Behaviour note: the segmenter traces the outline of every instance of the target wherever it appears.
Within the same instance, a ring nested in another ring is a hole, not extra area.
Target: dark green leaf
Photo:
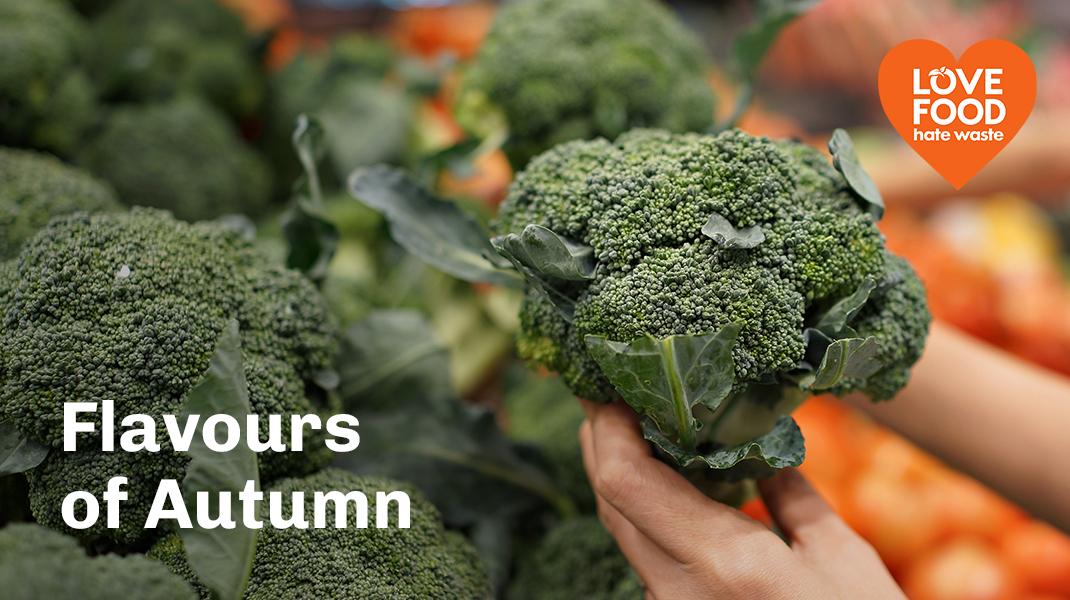
[[[834,341],[829,345],[819,366],[812,376],[804,380],[805,387],[814,390],[822,390],[834,387],[846,379],[865,379],[877,372],[883,365],[875,358],[879,351],[878,341],[874,336],[865,338],[847,338]]]
[[[217,600],[241,600],[251,572],[257,539],[257,530],[244,528],[240,522],[234,529],[204,529],[197,527],[179,530],[189,563],[200,582],[210,589]],[[213,414],[231,414],[242,426],[242,436],[244,440],[247,417],[251,412],[247,386],[242,363],[238,322],[232,319],[223,331],[205,377],[191,389],[184,403],[182,416],[201,415],[202,420]],[[194,507],[197,492],[207,492],[210,500],[210,514],[219,514],[220,492],[230,491],[230,513],[238,517],[243,513],[237,494],[251,480],[259,490],[257,455],[245,444],[239,444],[230,452],[215,452],[205,445],[203,436],[195,436],[188,453],[190,460],[181,486],[186,507]]]
[[[816,4],[816,0],[776,0],[765,4],[760,10],[754,23],[745,30],[735,41],[734,52],[740,78],[748,83],[754,80],[764,57],[775,41],[781,30]]]
[[[318,158],[322,155],[324,136],[322,126],[314,119],[301,115],[298,119],[298,124],[293,136],[293,144],[305,173],[296,183],[293,203],[283,218],[283,232],[288,244],[287,265],[304,273],[312,280],[318,282],[326,277],[329,265],[338,247],[339,235],[338,229],[325,214],[317,167]]]
[[[50,448],[22,434],[13,424],[3,421],[0,425],[0,477],[27,471],[39,465],[46,457]]]
[[[815,328],[829,336],[837,336],[858,313],[868,300],[870,295],[876,287],[875,281],[868,278],[853,293],[837,302],[819,318]]]
[[[433,336],[429,325],[415,312],[394,311],[373,314],[348,331],[339,362],[342,379],[339,387],[345,410],[361,418],[361,444],[358,451],[336,456],[337,465],[354,472],[401,478],[418,486],[438,508],[452,527],[469,527],[489,519],[514,518],[532,509],[549,504],[564,514],[574,511],[569,500],[557,488],[538,461],[532,460],[502,433],[490,412],[465,406],[450,389],[447,356]]]
[[[421,407],[453,397],[449,371],[449,358],[446,348],[436,340],[428,322],[415,310],[378,310],[350,326],[344,333],[341,357],[338,368],[341,379],[339,392],[345,403],[357,405],[363,410],[396,409],[403,406]]]
[[[355,77],[344,77],[334,82],[322,99],[317,115],[328,133],[322,143],[335,173],[348,173],[358,167],[399,161],[405,154],[412,130],[412,113],[410,109],[410,100],[400,88],[378,81]]]
[[[867,207],[877,220],[883,216],[885,208],[882,197],[875,183],[862,167],[856,154],[853,143],[845,130],[836,128],[829,142],[829,149],[833,157],[833,166],[842,173],[853,192],[866,203]]]
[[[723,471],[737,469],[747,461],[755,461],[764,466],[774,469],[797,466],[802,463],[805,456],[805,446],[801,432],[792,418],[787,416],[781,416],[771,431],[755,439],[738,444],[700,453],[680,447],[651,424],[644,423],[644,436],[682,467],[704,465],[711,469]]]
[[[726,248],[750,249],[756,247],[765,240],[765,236],[760,226],[753,226],[741,229],[737,229],[726,219],[718,213],[712,213],[708,221],[702,228],[702,233],[712,239],[718,244]]]
[[[492,243],[498,252],[518,266],[530,269],[542,277],[553,280],[574,281],[581,281],[593,279],[596,265],[592,248],[565,238],[542,226],[530,224],[519,234],[512,233],[492,239]]]
[[[389,222],[392,237],[404,248],[432,266],[463,280],[498,284],[519,287],[522,281],[504,259],[496,260],[497,255],[484,228],[453,203],[436,197],[416,183],[402,171],[385,165],[357,169],[350,177],[348,187],[353,197],[384,215]]]
[[[717,332],[696,336],[672,336],[661,340],[648,336],[627,343],[610,341],[600,336],[588,336],[586,340],[589,353],[599,365],[603,373],[630,406],[640,415],[651,420],[664,435],[683,448],[694,449],[698,442],[699,421],[694,416],[693,409],[700,405],[713,412],[733,389],[735,368],[731,353],[741,328],[740,324],[731,324]]]

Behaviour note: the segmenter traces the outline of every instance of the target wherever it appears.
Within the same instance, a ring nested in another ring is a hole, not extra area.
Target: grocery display
[[[139,597],[164,600],[375,599],[455,598],[459,600],[857,597],[858,591],[913,600],[1070,600],[1070,494],[1067,404],[1018,415],[1070,387],[1070,16],[1059,0],[821,0],[817,2],[729,0],[0,0],[0,597],[22,600]],[[1026,52],[1037,73],[1036,103],[1020,132],[970,182],[954,186],[894,131],[877,82],[882,60],[899,42],[931,38],[959,56],[976,42],[999,37]],[[946,352],[947,335],[1039,385],[1010,381],[987,398],[968,354],[934,387],[931,350]],[[961,395],[1004,423],[963,418],[921,423],[908,407]],[[1006,457],[1017,472],[996,477],[931,438],[968,439]],[[660,498],[637,511],[629,497]]]

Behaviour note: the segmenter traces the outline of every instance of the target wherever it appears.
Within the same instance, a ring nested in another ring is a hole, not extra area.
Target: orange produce
[[[936,549],[918,560],[905,574],[901,581],[905,593],[913,600],[1019,600],[1023,592],[1020,582],[1008,566],[1001,562],[996,552],[981,541],[974,539],[962,539]]]
[[[989,540],[997,540],[1009,530],[1025,520],[1026,516],[1022,511],[973,480],[948,472],[945,476],[931,482],[925,492],[929,499],[936,508],[949,536],[967,535],[980,537]]]
[[[903,479],[888,475],[878,469],[871,469],[859,476],[846,490],[847,497],[840,513],[851,527],[872,545],[893,573],[901,572],[915,557],[932,546],[941,536],[944,530],[939,510],[934,504],[926,501],[918,486],[906,485]]]
[[[1020,525],[1007,533],[1000,546],[1000,553],[1007,565],[1017,573],[1029,589],[1040,592],[1070,596],[1070,538],[1047,525],[1037,522],[1028,522]]]

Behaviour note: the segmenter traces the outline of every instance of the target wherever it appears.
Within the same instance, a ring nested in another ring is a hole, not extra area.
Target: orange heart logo
[[[958,190],[1011,141],[1031,113],[1036,97],[1036,75],[1034,67],[1026,53],[1017,46],[1004,40],[992,39],[973,44],[957,62],[947,47],[930,40],[915,39],[901,43],[887,53],[880,66],[878,82],[882,107],[895,129],[913,149]]]

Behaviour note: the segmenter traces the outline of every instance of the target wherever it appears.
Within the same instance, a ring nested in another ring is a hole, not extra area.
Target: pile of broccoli
[[[126,213],[70,216],[56,219],[22,248],[0,331],[0,422],[10,422],[23,434],[55,448],[42,464],[27,473],[34,519],[45,525],[67,531],[59,510],[64,496],[74,490],[87,490],[99,496],[110,476],[128,474],[130,498],[119,529],[107,529],[103,521],[88,529],[72,532],[81,539],[134,547],[156,533],[141,527],[161,478],[182,479],[188,457],[166,449],[159,453],[102,452],[99,443],[100,428],[79,438],[79,452],[61,452],[63,402],[114,400],[116,421],[129,414],[177,414],[188,391],[204,374],[226,321],[236,316],[242,333],[242,353],[252,409],[257,414],[305,414],[327,409],[314,392],[316,376],[331,367],[337,334],[320,295],[307,279],[266,259],[237,233],[213,223],[189,225],[153,209],[135,209]],[[312,473],[332,458],[320,439],[309,440],[305,452],[259,453],[261,480]],[[283,417],[284,437],[289,440],[289,418]]]
[[[89,54],[91,73],[104,98],[112,101],[147,102],[169,99],[178,95],[191,94],[205,99],[232,116],[239,117],[251,115],[260,108],[263,94],[263,79],[253,49],[254,41],[246,32],[241,19],[217,0],[148,1],[140,0],[118,0],[105,8],[93,21]]]
[[[14,258],[23,243],[55,217],[80,211],[91,212],[117,211],[119,206],[114,190],[107,184],[76,168],[66,165],[54,157],[42,153],[0,147],[0,261]]]
[[[88,45],[88,25],[64,0],[0,0],[0,130],[0,145],[40,148],[64,155],[70,154],[96,119],[98,109],[95,91],[80,61]]]
[[[137,598],[145,600],[195,600],[196,595],[188,583],[169,571],[164,565],[140,555],[119,556],[114,554],[89,557],[75,539],[34,524],[14,524],[0,530],[0,580],[3,584],[3,597],[9,600],[75,599],[84,600],[110,600],[136,593]]]
[[[352,511],[346,528],[264,529],[259,536],[249,584],[244,596],[245,600],[271,600],[289,597],[395,599],[458,598],[477,600],[490,598],[489,583],[474,549],[460,534],[444,530],[439,512],[415,488],[395,481],[360,477],[334,468],[310,476],[279,481],[270,490],[283,493],[283,514],[292,514],[291,492],[305,491],[306,515],[312,511],[312,492],[326,490],[362,491],[369,499],[369,513],[375,514],[375,492],[401,490],[410,495],[410,528],[357,528]],[[186,560],[181,540],[176,534],[159,541],[148,553],[194,584],[203,600],[212,599],[207,589],[197,581]],[[334,524],[335,515],[333,507],[327,511],[326,523]]]
[[[262,158],[242,140],[232,123],[214,107],[193,96],[186,96],[164,102],[119,106],[110,113],[100,131],[89,140],[79,155],[79,161],[89,170],[113,184],[123,202],[129,205],[165,208],[181,219],[194,220],[213,218],[228,214],[256,215],[264,210],[271,196],[271,176]]]
[[[655,127],[677,132],[702,131],[711,126],[714,114],[714,97],[707,80],[705,52],[699,40],[666,8],[654,0],[534,0],[507,4],[501,8],[475,59],[466,68],[456,102],[457,116],[463,126],[478,134],[489,135],[498,125],[492,115],[498,114],[509,132],[503,148],[515,167],[522,168],[530,158],[559,143],[602,136],[612,138],[634,127]]]

